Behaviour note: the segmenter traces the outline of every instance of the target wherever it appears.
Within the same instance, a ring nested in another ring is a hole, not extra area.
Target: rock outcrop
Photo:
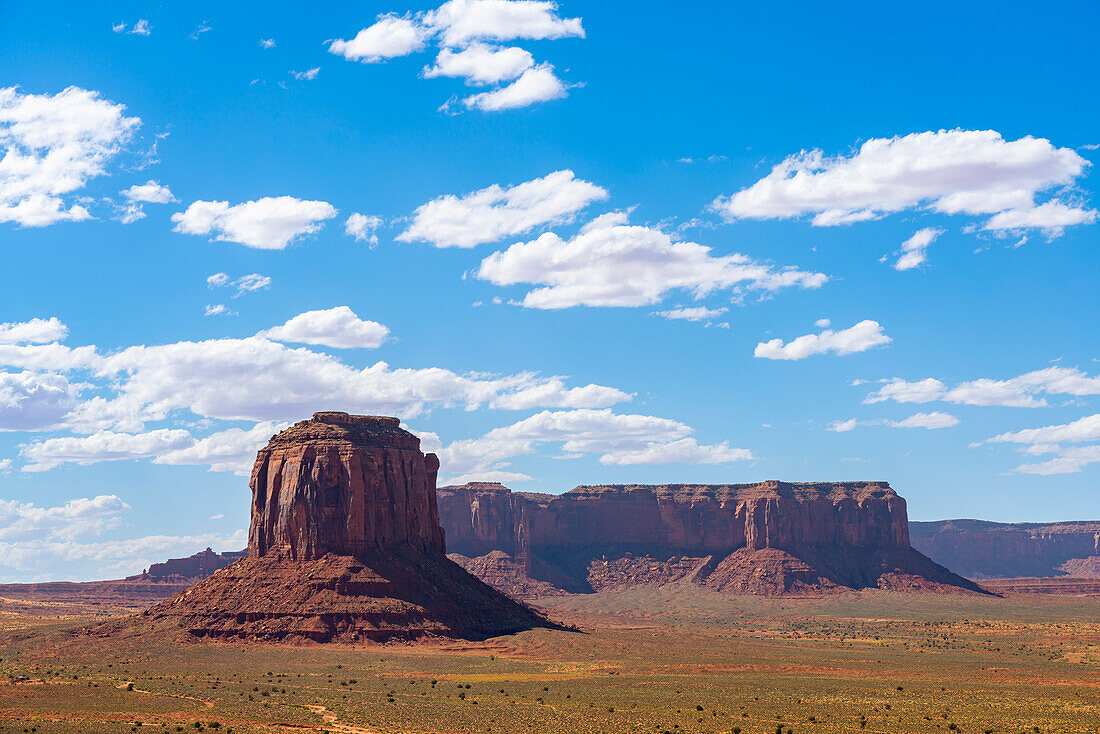
[[[439,510],[453,558],[494,586],[518,596],[546,595],[546,584],[561,592],[589,592],[607,588],[688,581],[731,593],[792,594],[870,587],[948,591],[981,591],[976,585],[936,564],[910,546],[905,501],[884,482],[794,483],[771,481],[754,484],[718,485],[630,485],[582,486],[561,495],[514,493],[498,483],[476,483],[439,489]]]
[[[439,523],[436,499],[437,457],[420,452],[419,439],[400,428],[396,418],[324,412],[278,433],[258,454],[250,482],[253,498],[247,557],[215,573],[184,592],[147,610],[141,620],[142,629],[183,629],[193,636],[227,639],[346,641],[404,639],[433,635],[479,639],[549,624],[544,618],[478,580],[445,556],[444,533]]]
[[[232,551],[217,553],[207,546],[205,550],[184,558],[173,558],[161,563],[153,563],[143,573],[125,578],[129,582],[145,581],[155,583],[181,583],[194,582],[205,578],[245,556],[248,551]]]
[[[1084,521],[1043,524],[1033,523],[1000,523],[967,519],[955,519],[931,522],[912,522],[910,526],[913,546],[939,563],[949,566],[964,576],[976,579],[1067,576],[1100,578],[1100,521]]]

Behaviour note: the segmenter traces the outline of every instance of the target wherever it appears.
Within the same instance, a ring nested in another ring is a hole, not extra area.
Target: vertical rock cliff
[[[1081,521],[1043,524],[1035,523],[1001,523],[968,519],[953,519],[940,521],[911,523],[913,545],[921,552],[971,578],[984,579],[1030,577],[1063,577],[1068,576],[1100,578],[1100,521]]]
[[[444,534],[439,522],[435,485],[438,462],[434,455],[421,453],[417,437],[399,427],[398,419],[324,411],[283,431],[258,453],[250,481],[253,499],[247,556],[178,595],[155,606],[122,629],[140,633],[153,629],[183,630],[197,637],[273,640],[369,640],[408,639],[432,635],[478,639],[550,624],[547,620],[472,576],[445,556]]]
[[[319,558],[326,554],[359,555],[390,545],[404,545],[426,551],[444,551],[444,534],[439,524],[435,487],[439,462],[434,454],[422,454],[417,437],[400,428],[398,418],[349,415],[345,413],[316,413],[313,419],[296,424],[274,437],[257,455],[250,482],[253,498],[248,552],[253,558],[274,554],[304,561]]]
[[[440,515],[456,560],[491,583],[515,595],[547,594],[546,584],[564,591],[588,591],[647,583],[665,583],[685,579],[730,592],[776,594],[865,587],[978,590],[975,585],[922,556],[910,546],[905,501],[884,482],[792,483],[772,481],[754,484],[716,485],[626,485],[582,486],[558,496],[515,493],[500,485],[481,483],[439,489]]]

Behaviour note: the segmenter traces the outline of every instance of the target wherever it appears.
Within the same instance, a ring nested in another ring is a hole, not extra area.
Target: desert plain
[[[574,630],[535,629],[479,642],[444,641],[349,644],[253,644],[182,640],[176,636],[101,637],[90,630],[107,616],[134,611],[118,601],[95,609],[86,604],[3,599],[0,613],[0,732],[336,732],[639,732],[680,734],[740,731],[745,734],[851,732],[1100,732],[1100,597],[1034,594],[1001,598],[968,594],[919,594],[874,590],[800,598],[728,597],[694,585],[672,585],[534,600],[535,605]]]

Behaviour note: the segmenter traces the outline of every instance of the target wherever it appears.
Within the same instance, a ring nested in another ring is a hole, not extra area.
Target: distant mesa
[[[916,591],[985,593],[979,586],[927,558],[910,545],[905,501],[884,482],[798,483],[769,481],[755,484],[711,485],[625,485],[581,486],[559,495],[514,492],[497,483],[473,483],[439,488],[440,517],[447,535],[451,558],[493,586],[519,598],[675,583],[697,584],[727,593],[776,596],[814,594],[869,588]]]
[[[434,636],[480,639],[551,624],[544,617],[478,580],[446,557],[436,498],[437,457],[421,453],[419,438],[400,428],[398,418],[322,412],[277,434],[257,455],[250,482],[253,497],[247,556],[215,572],[188,590],[154,606],[111,631],[142,633],[151,629],[184,630],[192,636],[218,639],[343,641],[407,639]]]
[[[246,556],[247,550],[217,553],[209,547],[186,558],[173,558],[161,563],[153,563],[142,574],[126,577],[126,581],[131,582],[144,581],[156,583],[181,583],[198,581],[208,577],[217,571]]]
[[[954,519],[938,521],[909,523],[912,541],[915,548],[964,575],[978,580],[1035,577],[1094,579],[1100,587],[1100,521],[1071,521],[1056,523],[1002,523],[968,519]],[[1056,585],[1045,584],[1036,588],[1060,588]]]

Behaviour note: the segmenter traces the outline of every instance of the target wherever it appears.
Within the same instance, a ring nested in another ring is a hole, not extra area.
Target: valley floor
[[[437,642],[364,647],[227,644],[143,638],[105,639],[76,632],[94,621],[84,609],[0,604],[0,732],[341,732],[630,732],[682,734],[714,732],[823,734],[827,732],[1100,732],[1100,597],[1030,595],[1008,598],[863,592],[812,599],[727,598],[697,587],[663,587],[546,599],[541,605],[556,619],[576,625],[579,631],[536,630],[480,643]]]

